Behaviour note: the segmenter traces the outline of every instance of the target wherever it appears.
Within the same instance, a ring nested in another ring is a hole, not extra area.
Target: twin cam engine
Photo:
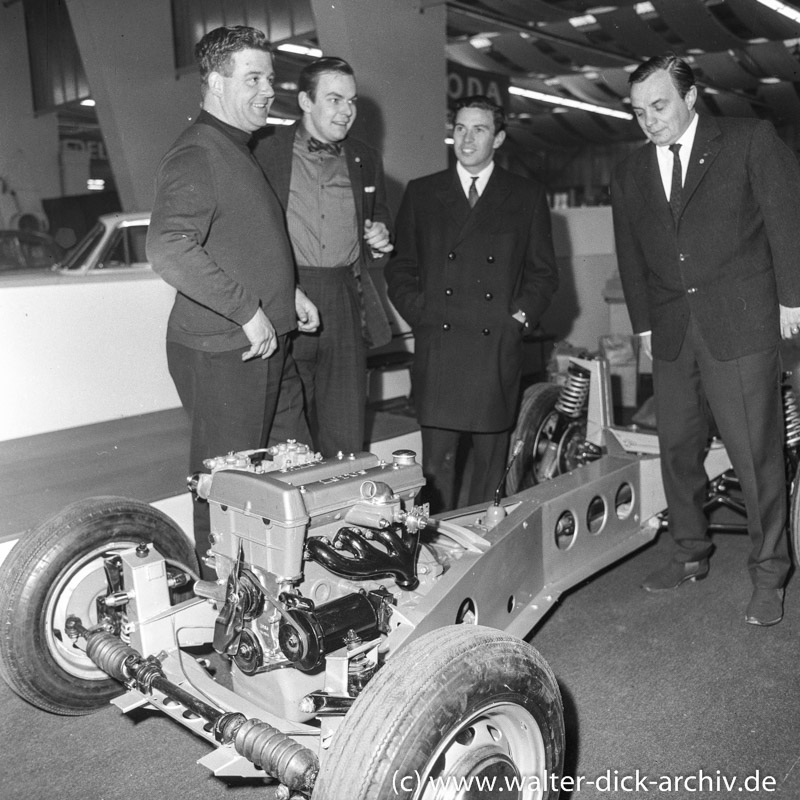
[[[413,451],[396,451],[390,464],[368,452],[324,460],[307,446],[291,441],[268,449],[234,453],[206,461],[210,474],[195,475],[191,485],[197,497],[210,503],[211,547],[206,562],[216,570],[218,582],[198,581],[194,593],[214,601],[219,610],[213,640],[214,650],[230,657],[242,674],[249,676],[290,666],[302,672],[313,672],[323,664],[326,655],[344,647],[350,650],[387,632],[397,589],[412,590],[418,586],[419,531],[427,524],[426,511],[412,503],[424,480]],[[371,674],[371,669],[356,660],[350,664],[347,693],[354,697]]]

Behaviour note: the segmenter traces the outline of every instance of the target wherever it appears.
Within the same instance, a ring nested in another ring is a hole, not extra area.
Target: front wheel
[[[104,558],[143,543],[151,543],[167,561],[190,574],[197,571],[196,556],[190,543],[179,528],[163,513],[142,502],[116,497],[98,497],[74,503],[30,533],[24,535],[11,551],[0,569],[0,675],[19,696],[34,705],[49,712],[68,715],[86,714],[101,708],[122,691],[123,687],[100,670],[65,633],[65,623],[70,616],[77,616],[87,628],[98,622],[97,600],[110,592],[104,565]]]
[[[312,800],[384,800],[390,797],[402,800],[445,800],[449,798],[502,797],[507,800],[555,800],[558,796],[564,752],[564,720],[559,688],[549,667],[535,648],[499,630],[460,624],[436,630],[410,643],[384,666],[357,699],[336,732],[330,750],[325,753]]]

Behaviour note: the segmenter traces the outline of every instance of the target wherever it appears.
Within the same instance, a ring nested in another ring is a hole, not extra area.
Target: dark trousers
[[[293,335],[291,348],[305,400],[312,445],[326,457],[335,456],[338,452],[351,453],[362,451],[364,447],[366,397],[366,348],[362,333],[360,305],[356,281],[350,267],[323,268],[299,267],[299,285],[320,311],[320,329],[313,334],[299,333]],[[282,436],[287,426],[284,418],[291,400],[284,397],[282,391],[274,426],[274,436]]]
[[[707,476],[702,463],[710,430],[709,409],[742,487],[752,548],[747,567],[754,585],[765,588],[782,587],[790,564],[786,532],[787,502],[783,444],[783,421],[778,347],[728,361],[713,359],[691,319],[685,340],[676,361],[654,360],[654,382],[662,474],[669,513],[669,529],[675,544],[674,560],[681,562],[693,561],[708,555],[711,549],[706,516],[702,509],[707,487]]]
[[[506,466],[510,436],[510,431],[486,433],[469,432],[422,426],[422,461],[423,473],[426,479],[426,487],[421,493],[421,502],[430,502],[432,514],[454,509],[458,503],[457,488],[457,457],[460,445],[465,438],[471,439],[472,473],[467,496],[468,505],[490,502],[493,498]]]
[[[168,367],[183,406],[189,416],[191,433],[189,468],[191,474],[205,470],[202,460],[234,451],[266,447],[283,375],[296,374],[294,363],[287,353],[287,336],[281,336],[277,351],[268,359],[240,360],[244,350],[221,352],[200,351],[175,343],[167,342]],[[206,502],[194,502],[194,530],[197,554],[205,577],[213,576],[203,565],[202,559],[209,547],[208,535],[210,531],[209,510]],[[290,437],[308,442],[308,432],[302,409],[302,397],[297,395],[293,399],[286,395],[287,406],[294,409],[292,421],[288,409],[283,423],[295,433]]]

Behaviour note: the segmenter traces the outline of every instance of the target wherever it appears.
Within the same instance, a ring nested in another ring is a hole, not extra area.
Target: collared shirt
[[[295,134],[290,189],[287,210],[287,226],[297,266],[332,267],[350,265],[359,259],[361,241],[357,225],[357,217],[346,157],[343,153],[338,156],[324,151],[310,153],[308,149],[309,134],[301,123]]]
[[[479,197],[481,196],[494,169],[494,161],[492,160],[477,176],[471,173],[458,161],[456,165],[456,170],[466,197],[469,197],[469,189],[472,183],[474,176],[478,178],[475,184]]]
[[[696,112],[693,118],[686,130],[675,143],[681,145],[679,152],[682,170],[682,184],[685,184],[688,167],[699,118]],[[670,199],[674,157],[668,146],[656,146],[659,169],[667,200]]]

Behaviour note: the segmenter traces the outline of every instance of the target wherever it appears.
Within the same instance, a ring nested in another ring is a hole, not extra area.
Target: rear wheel
[[[145,503],[118,497],[98,497],[74,503],[30,533],[23,536],[0,567],[0,675],[19,696],[36,706],[50,712],[69,715],[85,714],[101,708],[122,691],[122,687],[100,670],[65,633],[65,622],[71,616],[77,616],[87,628],[97,623],[97,600],[110,592],[104,566],[106,557],[143,543],[150,543],[177,569],[197,573],[197,562],[193,547],[183,533],[167,516]]]
[[[557,798],[564,753],[563,707],[555,678],[541,655],[530,645],[498,630],[468,625],[440,628],[415,640],[386,663],[353,704],[335,735],[330,750],[325,753],[312,800],[384,800],[390,796],[405,800],[445,800],[452,798],[501,797],[507,800],[553,800]]]
[[[788,522],[789,532],[792,548],[795,566],[800,568],[800,474],[796,474],[792,483],[789,488],[790,492],[790,508]]]
[[[521,440],[523,444],[522,450],[513,463],[506,480],[506,494],[510,495],[567,472],[578,466],[577,451],[580,444],[586,439],[586,419],[584,415],[576,419],[567,419],[555,408],[561,392],[557,385],[546,383],[538,383],[527,388],[524,393],[516,427],[511,438],[512,445]]]

